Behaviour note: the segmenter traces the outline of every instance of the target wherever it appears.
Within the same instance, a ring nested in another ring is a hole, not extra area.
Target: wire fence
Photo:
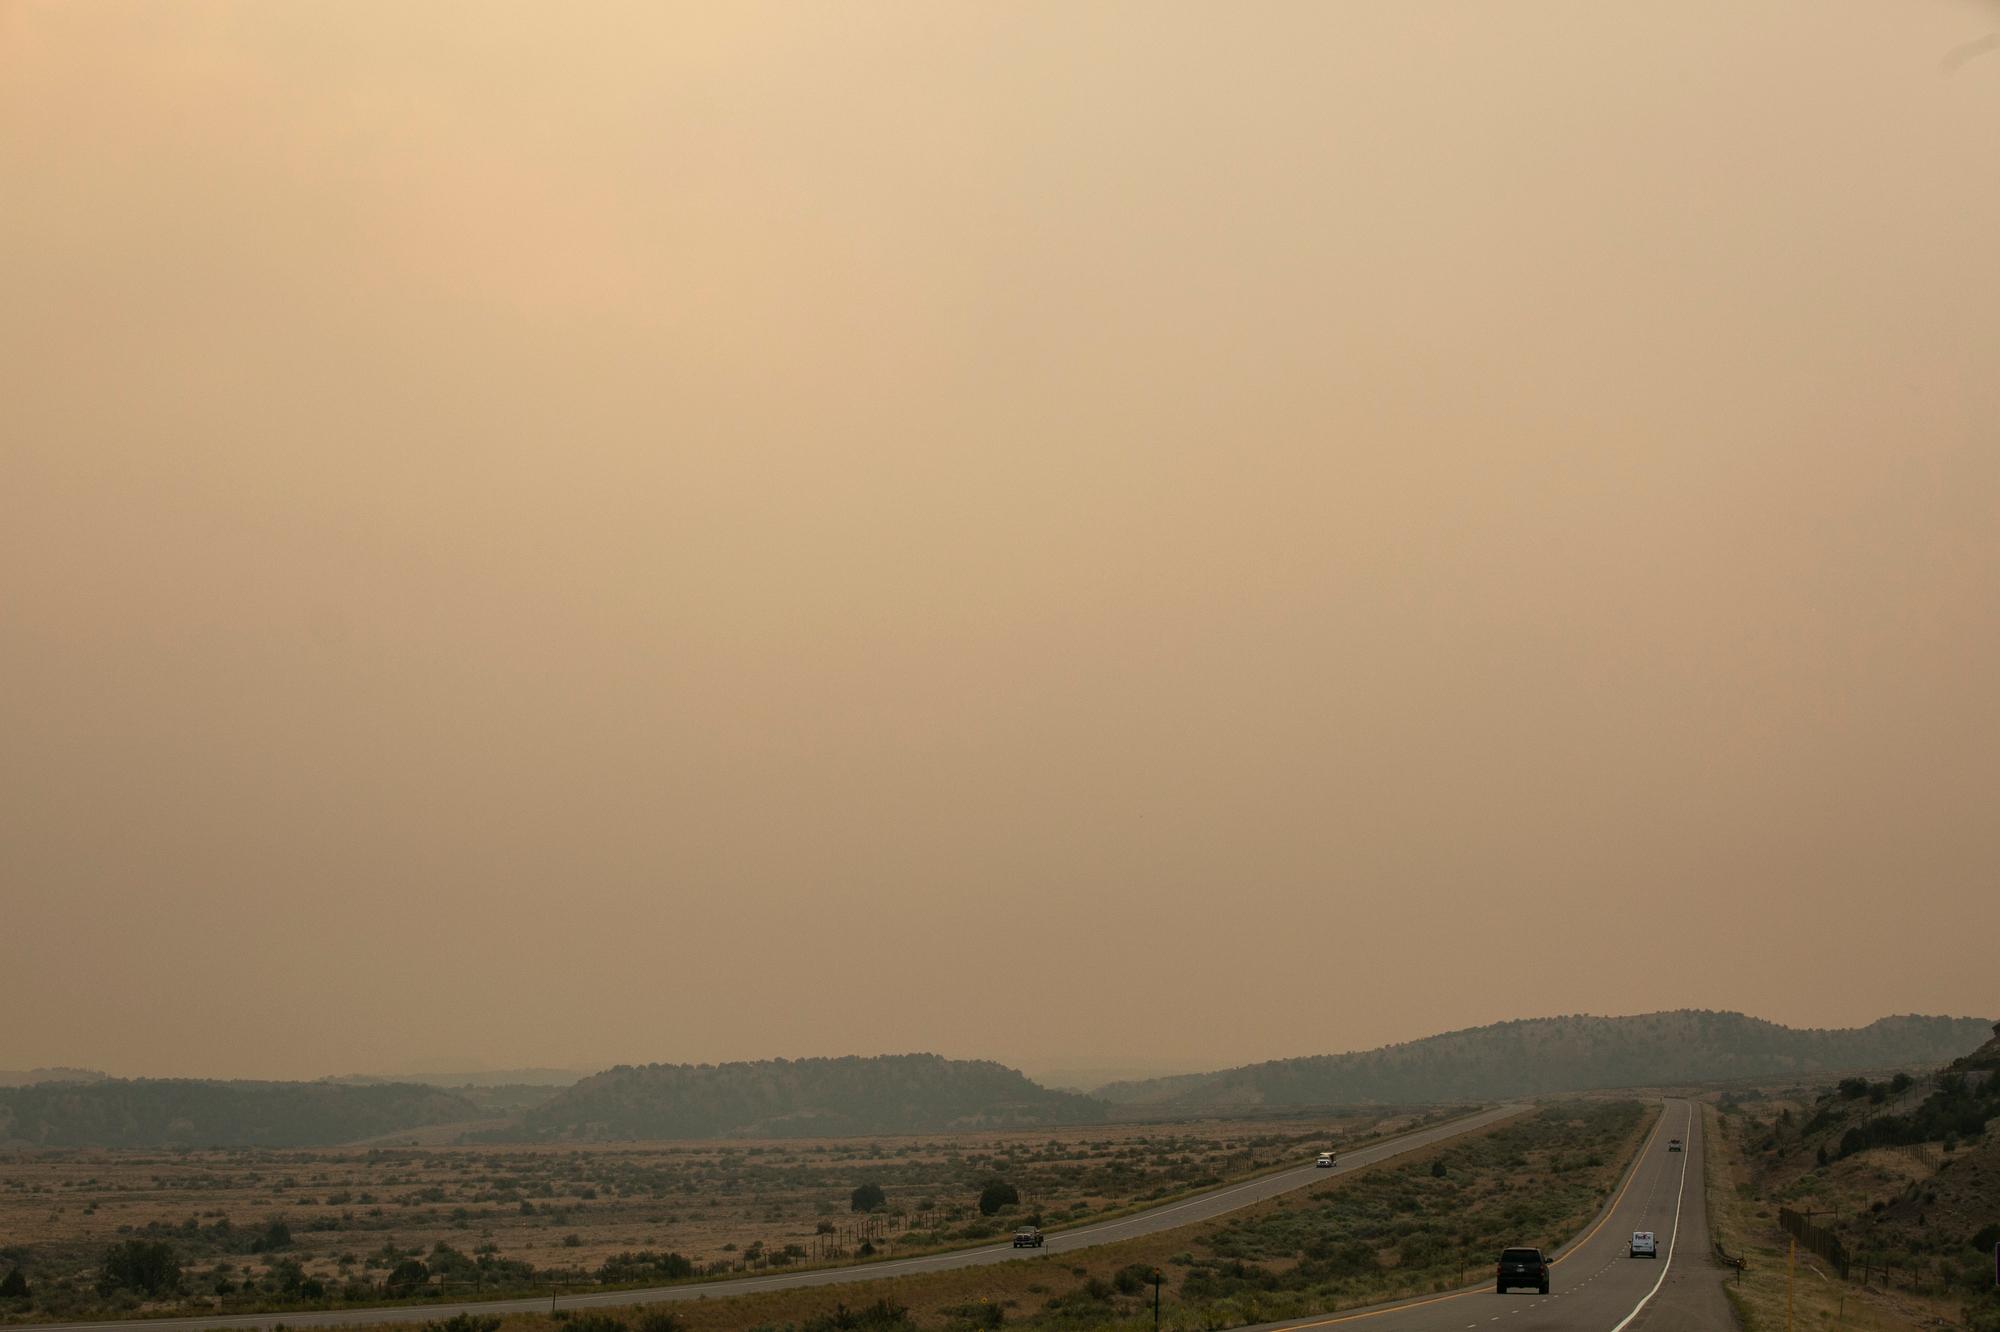
[[[1830,1228],[1813,1224],[1809,1214],[1782,1207],[1778,1216],[1782,1228],[1808,1250],[1821,1258],[1836,1270],[1844,1280],[1849,1276],[1851,1261],[1845,1246]]]
[[[1944,1152],[1941,1144],[1935,1143],[1900,1144],[1897,1149],[1909,1159],[1934,1171],[1941,1169],[1944,1163]]]

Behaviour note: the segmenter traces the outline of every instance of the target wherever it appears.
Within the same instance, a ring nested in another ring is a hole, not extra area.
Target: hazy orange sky
[[[923,1049],[1010,1061],[1199,1067],[1349,1048],[1517,1016],[1704,1006],[1823,1026],[1909,1011],[2000,1016],[1992,948],[2000,817],[2000,53],[1944,71],[1945,54],[2000,27],[2000,6],[1938,0],[1354,1],[1306,4],[22,4],[0,7],[0,1067],[84,1063],[126,1073],[295,1076],[430,1063],[591,1065]]]

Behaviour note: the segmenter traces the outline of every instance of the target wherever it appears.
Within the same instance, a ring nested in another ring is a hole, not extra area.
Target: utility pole
[[[1795,1261],[1797,1243],[1796,1238],[1792,1238],[1788,1247],[1787,1278],[1787,1311],[1786,1328],[1787,1332],[1793,1332],[1794,1303],[1793,1294]]]

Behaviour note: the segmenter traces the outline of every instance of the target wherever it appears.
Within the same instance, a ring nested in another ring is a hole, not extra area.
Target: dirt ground
[[[449,1146],[298,1151],[22,1152],[0,1154],[0,1256],[23,1267],[32,1281],[83,1290],[107,1246],[126,1238],[167,1239],[180,1255],[186,1290],[205,1294],[219,1277],[253,1283],[277,1264],[294,1262],[325,1281],[379,1280],[401,1255],[427,1255],[438,1243],[590,1279],[612,1255],[640,1250],[676,1251],[702,1270],[753,1270],[786,1262],[854,1256],[863,1240],[898,1253],[967,1242],[1033,1215],[1053,1229],[1398,1131],[1415,1116],[1372,1112],[1294,1120],[1228,1120],[864,1139],[686,1142],[573,1146]],[[977,1212],[979,1190],[996,1177],[1018,1188],[1021,1205],[989,1220]],[[867,1220],[850,1210],[851,1191],[868,1182],[883,1187],[888,1208]],[[278,1248],[258,1252],[251,1238],[280,1220],[290,1239]]]

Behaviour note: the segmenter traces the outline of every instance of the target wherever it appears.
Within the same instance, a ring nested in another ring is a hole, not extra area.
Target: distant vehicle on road
[[[1013,1237],[1013,1247],[1019,1248],[1030,1247],[1040,1248],[1044,1246],[1044,1237],[1037,1227],[1022,1227],[1016,1231]]]
[[[1336,1163],[1338,1154],[1330,1150],[1318,1154],[1315,1163],[1315,1168],[1332,1168]]]
[[[1630,1243],[1630,1257],[1642,1257],[1657,1259],[1658,1255],[1655,1233],[1648,1231],[1639,1231],[1633,1233]]]
[[[1551,1268],[1547,1259],[1539,1248],[1519,1247],[1504,1249],[1497,1266],[1496,1277],[1496,1293],[1503,1294],[1516,1287],[1534,1287],[1544,1294],[1549,1293]]]
[[[1677,1138],[1670,1138],[1667,1147],[1667,1152],[1679,1152],[1683,1151],[1682,1139]]]

